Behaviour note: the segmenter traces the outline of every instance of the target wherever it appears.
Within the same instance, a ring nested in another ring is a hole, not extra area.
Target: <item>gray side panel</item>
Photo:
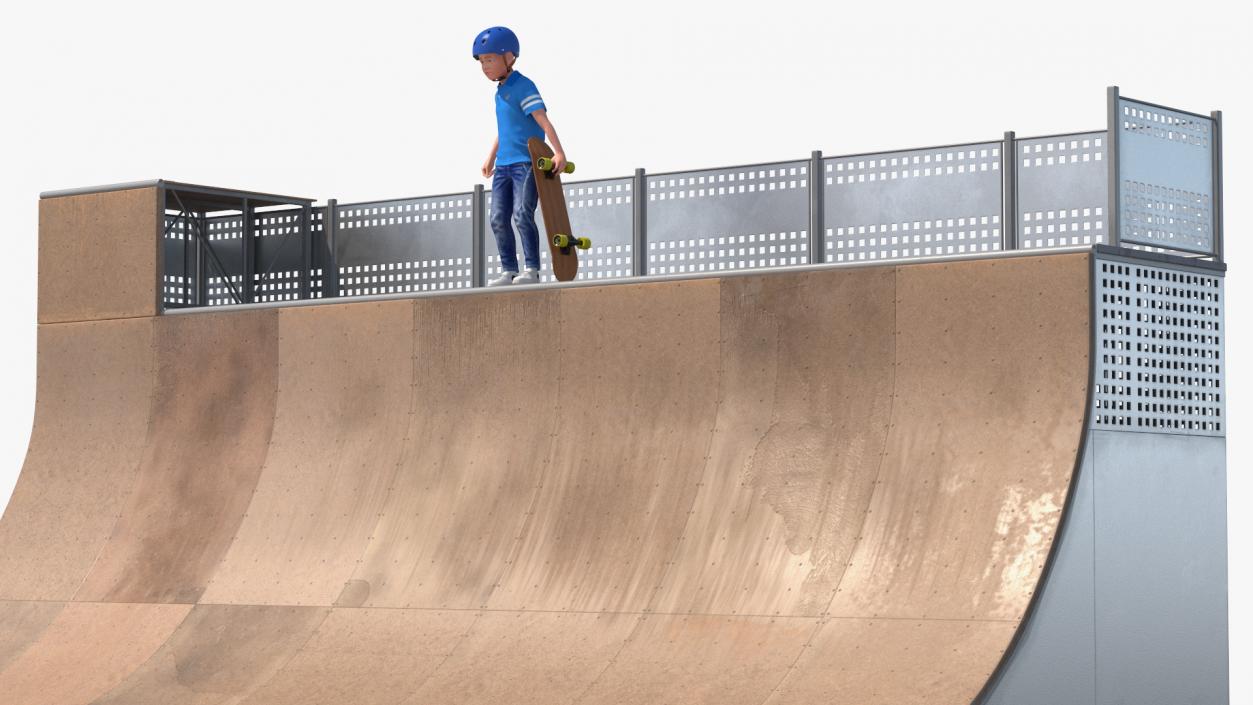
[[[1090,438],[1094,449],[1096,516],[1096,628],[1097,702],[1101,705],[1120,703],[1160,705],[1228,703],[1227,584],[1225,438],[1095,431]]]
[[[1050,572],[1041,583],[1039,600],[999,674],[979,702],[984,705],[1042,705],[1067,704],[1207,705],[1228,703],[1228,661],[1225,438],[1112,431],[1090,431],[1085,455]]]
[[[1034,612],[1023,627],[1016,647],[1008,657],[1000,676],[989,688],[981,704],[989,705],[1094,705],[1096,694],[1095,674],[1094,580],[1094,511],[1093,450],[1089,443],[1074,488],[1066,522],[1058,534],[1056,554],[1048,574],[1042,582]]]

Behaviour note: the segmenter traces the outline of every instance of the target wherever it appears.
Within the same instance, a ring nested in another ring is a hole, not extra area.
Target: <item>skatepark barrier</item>
[[[829,157],[815,150],[807,159],[659,174],[637,170],[633,176],[566,183],[572,228],[594,236],[594,248],[580,256],[579,281],[694,274],[826,263],[899,261],[911,258],[1108,244],[1222,260],[1221,181],[1221,111],[1206,116],[1126,98],[1113,86],[1108,92],[1105,130],[1027,138],[1007,132],[999,139],[976,143]],[[161,306],[171,308],[456,290],[480,286],[498,267],[495,244],[486,226],[492,195],[480,186],[468,192],[367,202],[314,204],[309,200],[161,182],[166,208],[161,234]],[[547,248],[541,247],[544,281],[551,281]],[[537,218],[542,243],[547,236],[541,218]]]
[[[1207,118],[1124,98],[1111,88],[1107,131],[841,157],[567,184],[572,217],[608,232],[580,281],[492,289],[477,287],[494,254],[482,237],[487,192],[352,205],[162,181],[48,193],[40,199],[37,405],[26,461],[0,523],[0,700],[6,705],[564,703],[1048,705],[1227,703],[1225,264],[1222,257],[1220,113]]]

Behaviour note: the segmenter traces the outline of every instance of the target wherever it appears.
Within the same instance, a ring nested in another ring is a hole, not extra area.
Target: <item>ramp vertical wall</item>
[[[1038,599],[1001,668],[978,702],[984,705],[1110,705],[1127,702],[1155,705],[1228,703],[1224,297],[1222,265],[1100,246],[1093,259],[1092,342],[1093,381],[1085,445],[1049,568],[1037,589]]]
[[[160,253],[163,196],[158,186],[44,198],[40,202],[39,231],[38,320],[40,324],[151,316],[160,312],[158,274],[162,268]]]

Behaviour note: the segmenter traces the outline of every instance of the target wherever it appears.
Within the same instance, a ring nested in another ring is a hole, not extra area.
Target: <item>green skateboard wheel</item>
[[[592,243],[589,238],[584,237],[582,238],[578,238],[577,243],[578,248],[583,250],[587,250],[591,248]]]
[[[555,246],[563,249],[570,246],[571,242],[570,236],[562,234],[553,235],[552,241]]]
[[[540,157],[537,161],[537,165],[540,170],[544,172],[552,171],[554,164],[550,158],[544,157]],[[562,171],[567,174],[574,173],[575,169],[575,166],[573,162],[567,162]]]

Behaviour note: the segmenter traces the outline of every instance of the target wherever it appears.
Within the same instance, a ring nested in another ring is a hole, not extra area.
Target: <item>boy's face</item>
[[[506,75],[508,67],[512,65],[514,60],[514,56],[511,51],[503,55],[497,54],[483,54],[479,56],[480,65],[485,76],[494,81],[497,81]]]

